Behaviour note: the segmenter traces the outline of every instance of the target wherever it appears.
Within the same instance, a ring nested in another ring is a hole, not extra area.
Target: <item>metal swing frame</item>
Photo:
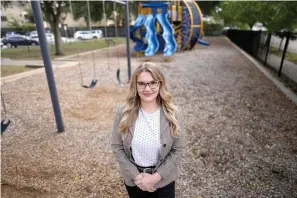
[[[80,49],[79,50],[78,55],[79,63],[79,65],[78,63],[80,73],[81,85],[84,88],[94,88],[96,85],[98,81],[96,74],[96,64],[94,60],[94,52],[92,52],[93,66],[93,79],[89,85],[87,85],[84,83],[82,71],[81,66]],[[89,4],[89,0],[87,0],[87,4],[88,12],[89,21],[91,21],[90,11]],[[73,16],[72,3],[71,5],[71,0],[69,1],[70,5],[70,10]],[[74,33],[75,31],[75,26],[74,28]],[[90,30],[92,29],[90,26]]]
[[[125,5],[125,14],[126,22],[125,26],[126,32],[126,49],[127,53],[128,71],[128,81],[125,83],[123,83],[123,82],[120,77],[120,72],[121,74],[120,67],[118,54],[118,47],[117,50],[117,55],[119,67],[116,72],[116,76],[118,84],[122,87],[125,85],[123,84],[128,84],[130,82],[131,74],[131,62],[130,45],[130,41],[129,34],[130,30],[129,23],[129,4],[128,0],[124,1],[126,2],[114,0],[114,12],[116,9],[116,3],[120,3],[124,5]],[[116,19],[116,15],[114,15],[115,27],[115,36],[117,37],[118,34],[117,29]]]
[[[4,118],[1,120],[1,134],[4,133],[10,124],[11,122],[9,118],[8,117],[7,111],[6,108],[3,97],[2,90],[1,93],[1,99],[3,107],[3,110],[5,114]]]

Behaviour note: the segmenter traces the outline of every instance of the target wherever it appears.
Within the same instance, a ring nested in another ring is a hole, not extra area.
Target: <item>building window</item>
[[[5,16],[1,16],[1,21],[3,22],[7,21],[7,17]]]

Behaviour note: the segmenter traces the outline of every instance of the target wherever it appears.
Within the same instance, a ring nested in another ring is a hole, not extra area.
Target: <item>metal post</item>
[[[103,13],[105,21],[105,27],[104,25],[105,29],[105,40],[107,37],[107,27],[106,29],[107,24],[107,20],[105,10],[105,0],[102,1],[103,7]]]
[[[131,62],[130,45],[130,40],[129,35],[130,35],[129,18],[129,5],[128,0],[126,0],[125,8],[125,12],[126,24],[125,23],[126,27],[126,47],[127,55],[128,71],[128,81],[130,81],[131,77]]]
[[[282,56],[282,58],[278,74],[278,78],[279,77],[281,76],[281,72],[282,70],[283,64],[285,57],[289,42],[290,38],[290,32],[287,33],[287,38],[284,49]]]
[[[267,49],[265,58],[264,63],[265,67],[267,63],[267,60],[270,48],[271,34],[270,32],[267,39],[267,41],[266,45]]]
[[[34,17],[38,34],[40,45],[41,50],[47,78],[49,88],[53,107],[57,126],[58,130],[58,132],[64,132],[64,126],[63,122],[59,103],[58,96],[55,83],[54,75],[53,71],[47,43],[44,26],[43,25],[42,14],[41,10],[40,3],[39,1],[31,1],[31,4]]]
[[[71,0],[69,0],[70,5],[70,9],[72,16],[73,21],[74,19],[74,18],[72,6]],[[75,26],[73,26],[74,30],[74,32],[75,34]],[[73,35],[74,38],[74,34]]]
[[[87,0],[88,14],[89,22],[90,26],[90,30],[92,30],[91,23],[90,9],[89,6],[89,0]]]
[[[117,20],[116,13],[117,15],[116,8],[116,2],[114,2],[113,6],[114,10],[114,14],[115,28],[115,37],[117,40]]]

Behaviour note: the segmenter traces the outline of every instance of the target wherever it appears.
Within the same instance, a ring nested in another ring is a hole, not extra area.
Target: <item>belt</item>
[[[137,166],[137,168],[140,173],[144,173],[153,174],[154,172],[154,168],[156,167],[143,167]]]

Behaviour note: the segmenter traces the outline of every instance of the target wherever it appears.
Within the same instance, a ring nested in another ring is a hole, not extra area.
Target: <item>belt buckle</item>
[[[144,173],[152,174],[152,169],[150,168],[144,168],[143,170],[143,174]]]

